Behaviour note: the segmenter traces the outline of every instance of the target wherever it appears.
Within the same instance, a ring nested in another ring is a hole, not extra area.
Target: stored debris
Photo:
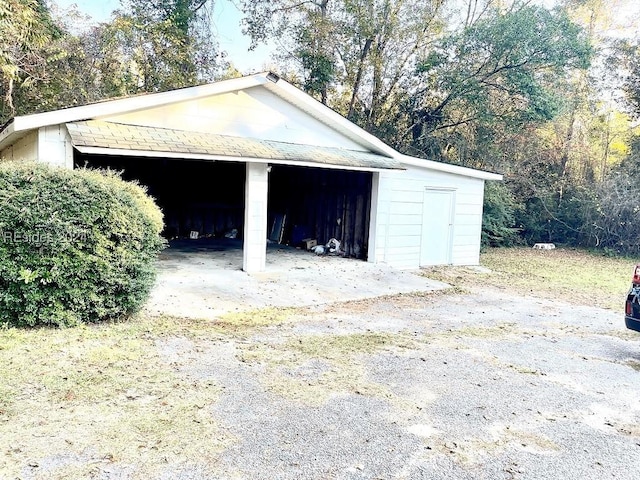
[[[233,228],[225,233],[224,236],[226,238],[232,239],[236,239],[238,235],[238,230],[235,228]]]
[[[340,249],[341,243],[340,241],[332,237],[325,245],[314,245],[310,250],[317,255],[324,255],[329,254],[338,255],[342,253]]]

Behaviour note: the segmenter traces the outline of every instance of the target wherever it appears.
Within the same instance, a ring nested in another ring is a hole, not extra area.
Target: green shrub
[[[515,219],[515,202],[512,195],[507,186],[501,182],[485,182],[485,190],[483,211],[482,232],[481,240],[483,246],[497,247],[506,246],[512,246],[518,242],[518,229],[514,227]]]
[[[162,213],[142,187],[122,180],[117,173],[83,169],[69,170],[38,164],[18,162],[0,163],[0,322],[18,326],[54,325],[65,326],[125,317],[139,310],[146,300],[155,279],[154,261],[166,242],[159,235],[163,226]]]

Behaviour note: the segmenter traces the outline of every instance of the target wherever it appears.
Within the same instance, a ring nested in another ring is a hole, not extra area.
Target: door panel
[[[426,188],[424,195],[421,250],[420,261],[420,266],[451,264],[455,194],[455,190],[433,189]]]

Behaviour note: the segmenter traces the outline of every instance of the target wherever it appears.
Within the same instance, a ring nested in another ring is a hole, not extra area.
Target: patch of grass
[[[293,315],[299,310],[295,308],[279,308],[272,307],[260,309],[251,310],[224,314],[217,319],[216,325],[226,331],[229,330],[234,331],[247,330],[269,326],[277,326],[292,320]]]
[[[636,342],[639,338],[638,333],[632,330],[628,329],[619,329],[615,330],[610,330],[601,333],[605,335],[627,341]]]
[[[419,298],[437,298],[443,296],[453,296],[465,294],[469,293],[468,289],[462,286],[458,285],[452,285],[449,287],[436,290],[417,292],[410,293],[404,294],[391,295],[387,297],[390,300],[394,300],[400,297]],[[432,277],[430,278],[437,279]]]
[[[602,256],[585,251],[559,248],[554,250],[536,250],[529,248],[501,248],[484,250],[481,255],[481,264],[490,271],[484,271],[469,267],[437,267],[424,270],[424,275],[460,287],[474,288],[488,286],[548,298],[559,299],[578,305],[589,305],[616,310],[621,310],[629,286],[635,259]]]
[[[385,349],[404,348],[413,348],[413,342],[409,335],[371,332],[340,335],[312,335],[297,337],[282,343],[264,344],[255,344],[245,347],[242,353],[242,361],[263,365],[266,371],[261,376],[262,382],[274,393],[311,405],[321,405],[334,395],[346,392],[385,398],[394,397],[389,389],[366,378],[366,369],[363,363],[362,356],[374,354]],[[314,374],[304,373],[313,361],[315,365]]]
[[[521,374],[537,375],[541,375],[543,373],[539,370],[534,368],[527,367],[527,366],[508,364],[507,367]]]
[[[320,358],[333,361],[343,361],[348,358],[358,355],[366,354],[370,354],[386,347],[407,346],[406,340],[400,335],[385,333],[369,332],[371,333],[354,333],[346,335],[317,335],[305,337],[301,337],[288,343],[288,348],[304,356],[314,358]]]
[[[473,285],[470,279],[476,278],[489,272],[481,272],[480,270],[464,266],[434,266],[430,267],[423,267],[421,270],[421,274],[431,279],[450,284],[453,288],[441,291],[443,292],[449,292],[453,290],[454,293],[461,291],[461,294],[465,292],[465,286]]]
[[[628,362],[627,360],[627,365],[637,371],[640,371],[640,361],[634,360],[629,360]]]
[[[19,469],[28,464],[55,463],[55,469],[45,475],[42,464],[32,473],[39,478],[87,478],[104,466],[118,467],[136,465],[132,478],[148,478],[156,476],[161,466],[176,462],[213,463],[217,454],[231,440],[224,437],[207,410],[218,398],[219,388],[206,379],[191,379],[178,373],[159,356],[156,346],[157,338],[189,332],[193,335],[220,335],[211,323],[165,318],[155,319],[141,318],[125,323],[81,326],[71,329],[0,330],[0,428],[0,478],[17,478],[23,476]]]

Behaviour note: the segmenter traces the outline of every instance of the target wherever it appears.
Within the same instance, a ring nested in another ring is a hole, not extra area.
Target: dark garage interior
[[[81,154],[75,151],[75,167],[101,168],[122,171],[124,180],[135,180],[146,186],[164,212],[166,226],[163,234],[169,239],[188,239],[192,231],[198,232],[199,238],[223,238],[237,233],[236,238],[241,239],[244,215],[245,162],[235,162]],[[366,172],[278,165],[273,165],[269,176],[268,221],[267,233],[270,241],[300,247],[303,239],[311,238],[324,245],[330,238],[339,239],[345,256],[366,259],[371,197],[372,173]]]
[[[270,223],[269,228],[273,230],[272,226],[277,223],[277,215],[286,215],[284,237],[295,246],[302,238],[312,238],[317,240],[319,244],[324,244],[333,237],[342,242],[341,248],[347,256],[366,259],[368,243],[369,217],[371,197],[372,173],[366,172],[278,165],[273,165],[270,175],[269,200]]]
[[[233,229],[237,229],[240,239],[244,218],[244,199],[245,165],[241,163],[159,158],[86,155],[76,153],[75,166],[117,170],[123,172],[122,177],[127,180],[135,180],[147,187],[149,194],[154,197],[164,213],[165,227],[164,236],[169,239],[180,238],[189,238],[191,231],[197,231],[201,237],[222,237]]]

